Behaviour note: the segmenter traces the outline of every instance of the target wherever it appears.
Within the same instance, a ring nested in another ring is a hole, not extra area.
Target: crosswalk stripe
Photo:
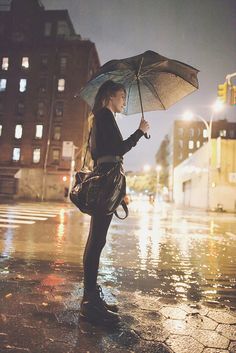
[[[26,215],[37,216],[35,217],[39,216],[39,217],[43,216],[51,218],[54,217],[59,216],[54,214],[53,214],[32,213],[28,211],[13,211],[15,210],[5,211],[4,213],[4,211],[0,209],[0,214],[6,214],[7,211],[7,214],[14,215],[23,215],[28,216]]]
[[[34,221],[26,221],[26,220],[24,221],[20,220],[4,219],[0,218],[0,223],[12,223],[27,224],[33,224],[36,222]]]
[[[24,216],[7,213],[8,214],[1,212],[0,211],[0,216],[3,220],[3,218],[10,219],[24,219],[28,220],[26,219],[33,220],[47,220],[47,218],[45,217],[38,217]]]
[[[18,228],[19,226],[20,225],[16,225],[4,224],[0,224],[0,228]]]
[[[6,211],[6,212],[10,211],[14,212],[12,211],[23,212],[28,214],[30,213],[31,215],[32,211],[35,212],[40,212],[40,215],[45,215],[45,216],[47,215],[51,217],[55,217],[58,216],[59,213],[56,213],[56,211],[52,213],[46,213],[46,211],[44,211],[38,210],[40,209],[29,211],[31,210],[25,210],[24,208],[20,209],[22,208],[9,208],[11,207],[6,208],[0,207],[0,211]]]

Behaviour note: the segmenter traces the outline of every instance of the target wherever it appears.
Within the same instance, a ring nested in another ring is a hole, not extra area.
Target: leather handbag
[[[126,180],[123,168],[122,163],[118,162],[111,164],[110,163],[105,167],[101,164],[96,166],[92,171],[85,169],[85,163],[91,132],[90,132],[83,165],[81,171],[77,172],[75,176],[75,183],[70,193],[70,200],[79,208],[81,212],[91,215],[98,214],[104,214],[109,215],[113,213],[122,220],[128,216],[128,209],[126,203],[123,201],[126,194]],[[125,217],[120,217],[117,212],[118,205],[122,205],[125,212]]]

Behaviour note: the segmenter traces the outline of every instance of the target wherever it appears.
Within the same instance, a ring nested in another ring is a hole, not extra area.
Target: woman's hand
[[[144,134],[148,132],[146,131],[148,131],[150,127],[149,128],[149,123],[143,118],[141,118],[141,123],[140,121],[139,129],[143,131]]]

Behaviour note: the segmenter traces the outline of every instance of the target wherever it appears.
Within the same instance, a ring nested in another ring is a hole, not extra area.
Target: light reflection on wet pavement
[[[231,214],[208,214],[202,211],[192,210],[178,210],[168,205],[154,207],[148,204],[139,204],[134,202],[130,206],[130,215],[126,221],[120,221],[114,217],[109,232],[106,246],[102,253],[100,269],[100,281],[104,284],[110,284],[125,290],[139,290],[144,293],[153,293],[159,297],[176,298],[195,300],[217,300],[229,306],[236,306],[236,244],[236,216]],[[0,248],[2,260],[14,258],[24,259],[28,262],[38,260],[51,262],[53,266],[63,271],[65,264],[79,265],[80,271],[78,277],[82,277],[82,262],[83,252],[87,237],[90,218],[78,212],[67,204],[65,208],[61,208],[56,218],[50,218],[46,221],[38,222],[15,229],[0,229]]]
[[[0,353],[14,352],[51,353],[158,353],[189,353],[189,346],[192,353],[235,352],[236,346],[236,263],[235,258],[236,216],[228,214],[207,214],[201,211],[178,210],[169,205],[158,207],[133,202],[130,206],[130,217],[124,221],[113,218],[106,245],[101,258],[99,281],[103,287],[106,300],[113,302],[116,296],[119,302],[121,319],[121,326],[116,329],[105,329],[82,323],[78,315],[82,291],[82,259],[88,232],[90,218],[80,213],[69,204],[61,205],[39,204],[34,205],[39,213],[53,212],[56,216],[27,225],[22,224],[17,228],[0,228]],[[13,211],[16,206],[12,205],[7,211]],[[27,205],[20,206],[27,210]]]

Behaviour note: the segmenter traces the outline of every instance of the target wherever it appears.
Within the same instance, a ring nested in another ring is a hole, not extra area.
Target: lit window
[[[22,60],[22,68],[28,69],[29,67],[29,58],[27,57],[23,57]]]
[[[65,79],[59,79],[58,82],[58,90],[59,92],[63,92],[65,89]]]
[[[189,152],[188,157],[191,157],[192,155],[192,153],[190,153]]]
[[[183,140],[179,140],[178,142],[179,148],[181,148],[182,150],[183,146]]]
[[[13,156],[12,157],[13,161],[19,161],[20,159],[20,148],[19,147],[15,147],[14,149],[13,147]]]
[[[0,124],[0,137],[2,134],[2,124]]]
[[[41,124],[37,125],[36,124],[35,138],[40,139],[42,138],[43,134],[43,125]]]
[[[189,140],[188,147],[189,145],[189,149],[193,149],[194,147],[194,141],[193,140]]]
[[[45,106],[44,102],[38,102],[37,113],[37,115],[41,117],[42,116],[44,116],[45,112]]]
[[[59,162],[60,154],[60,150],[58,149],[53,149],[52,154],[52,159],[54,163],[58,163]]]
[[[203,129],[203,137],[206,138],[208,137],[208,133],[207,129]]]
[[[40,161],[40,148],[34,148],[33,151],[33,163],[39,163]]]
[[[54,128],[53,135],[53,139],[56,140],[60,140],[61,136],[61,127],[59,126],[55,126]]]
[[[20,139],[22,137],[22,133],[23,129],[21,124],[17,124],[15,128],[15,137],[16,139]]]
[[[57,117],[61,117],[63,116],[63,112],[64,108],[63,102],[56,102],[54,109],[54,113]]]
[[[225,130],[220,130],[219,132],[219,136],[222,137],[226,137],[227,133],[227,131]]]
[[[199,148],[200,147],[200,143],[199,139],[196,143],[196,147]]]
[[[189,133],[189,135],[191,138],[194,137],[194,129],[192,128],[190,128]]]
[[[67,64],[67,57],[61,57],[60,60],[60,71],[63,72],[65,71]]]
[[[7,80],[5,79],[0,79],[0,92],[2,92],[6,90],[6,88]]]
[[[44,25],[44,36],[50,36],[51,34],[52,27],[52,23],[48,22],[47,21]]]
[[[27,81],[26,79],[20,79],[19,87],[19,91],[21,92],[25,92],[26,91]]]
[[[178,127],[178,136],[181,137],[183,136],[184,130],[181,126],[179,129]]]
[[[70,34],[70,30],[66,21],[58,21],[57,24],[57,35],[62,36],[69,36]]]
[[[2,70],[3,70],[7,71],[9,66],[9,58],[7,57],[3,57],[2,60]]]

